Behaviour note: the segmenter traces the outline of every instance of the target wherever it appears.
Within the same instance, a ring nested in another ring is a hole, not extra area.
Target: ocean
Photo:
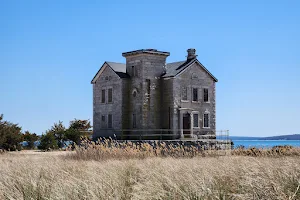
[[[300,147],[300,140],[232,140],[234,144],[234,148],[235,147],[242,145],[247,148],[255,147],[258,148],[270,148],[274,146],[282,145],[290,145],[296,147]]]

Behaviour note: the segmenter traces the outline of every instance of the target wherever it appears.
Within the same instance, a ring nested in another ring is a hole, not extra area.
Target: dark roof
[[[126,73],[126,64],[123,63],[109,62],[106,61],[98,71],[94,77],[91,82],[93,84],[99,76],[102,70],[106,63],[120,78],[127,78],[131,77],[127,74]]]
[[[196,58],[188,60],[170,63],[167,63],[166,66],[166,73],[161,77],[165,78],[168,77],[173,77],[177,75],[188,67],[193,63],[197,62],[217,83],[218,80],[202,65]]]
[[[126,73],[126,64],[122,63],[110,62],[106,61],[107,64],[116,72],[121,72]]]
[[[159,55],[168,56],[170,55],[170,52],[159,51],[155,49],[139,49],[141,50],[136,50],[122,53],[122,56],[127,57],[125,56],[140,54],[144,53],[151,54]]]
[[[126,64],[122,63],[110,62],[106,62],[113,70],[120,78],[130,78],[130,77],[126,72]]]
[[[130,76],[126,73],[120,72],[116,72],[117,75],[121,78],[130,78]]]

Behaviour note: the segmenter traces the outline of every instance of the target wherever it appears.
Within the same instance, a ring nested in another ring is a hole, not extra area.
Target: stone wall
[[[215,100],[215,82],[209,74],[204,70],[196,63],[189,67],[175,78],[173,85],[174,100],[173,115],[173,120],[174,124],[180,124],[178,114],[178,110],[182,108],[190,108],[194,110],[199,112],[199,128],[193,128],[193,134],[199,135],[204,134],[215,134],[216,129]],[[210,128],[203,128],[203,114],[207,111],[210,115]],[[193,103],[192,99],[192,88],[198,88],[198,101]],[[203,89],[208,87],[209,95],[209,102],[203,102]],[[183,87],[187,87],[187,101],[183,101],[181,96]],[[179,125],[177,128],[179,129]]]
[[[164,68],[166,60],[166,56],[158,55],[142,54],[135,55],[126,57],[126,62],[127,72],[131,77],[130,83],[131,93],[129,97],[130,107],[128,114],[128,118],[131,119],[130,125],[132,123],[132,119],[133,113],[136,114],[137,124],[137,129],[159,129],[162,125],[161,121],[162,115],[161,106],[161,86],[162,88],[160,77],[164,72]],[[134,90],[137,92],[135,98],[133,95]]]
[[[93,137],[95,138],[102,137],[111,136],[115,133],[114,129],[122,129],[122,88],[123,90],[122,84],[122,80],[111,68],[107,66],[106,68],[97,80],[95,84],[93,84],[93,129],[94,133]],[[112,114],[112,124],[113,129],[110,129],[107,128],[108,114]],[[101,103],[101,93],[102,88],[106,90],[106,103]],[[112,103],[107,103],[108,97],[108,88],[112,88],[113,93],[112,98]],[[106,127],[102,127],[102,114],[105,118]]]

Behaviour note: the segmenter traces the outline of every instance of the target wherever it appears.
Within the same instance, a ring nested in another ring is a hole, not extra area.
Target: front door
[[[183,132],[184,136],[189,136],[190,134],[190,128],[191,124],[190,115],[189,113],[185,113],[184,115],[183,113],[183,130],[184,128]]]

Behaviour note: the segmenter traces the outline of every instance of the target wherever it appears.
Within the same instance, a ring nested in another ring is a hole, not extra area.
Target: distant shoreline
[[[300,134],[294,134],[292,135],[282,135],[278,136],[262,137],[255,137],[239,136],[229,136],[229,139],[234,140],[286,140],[284,141],[289,140],[299,140],[300,142]]]

